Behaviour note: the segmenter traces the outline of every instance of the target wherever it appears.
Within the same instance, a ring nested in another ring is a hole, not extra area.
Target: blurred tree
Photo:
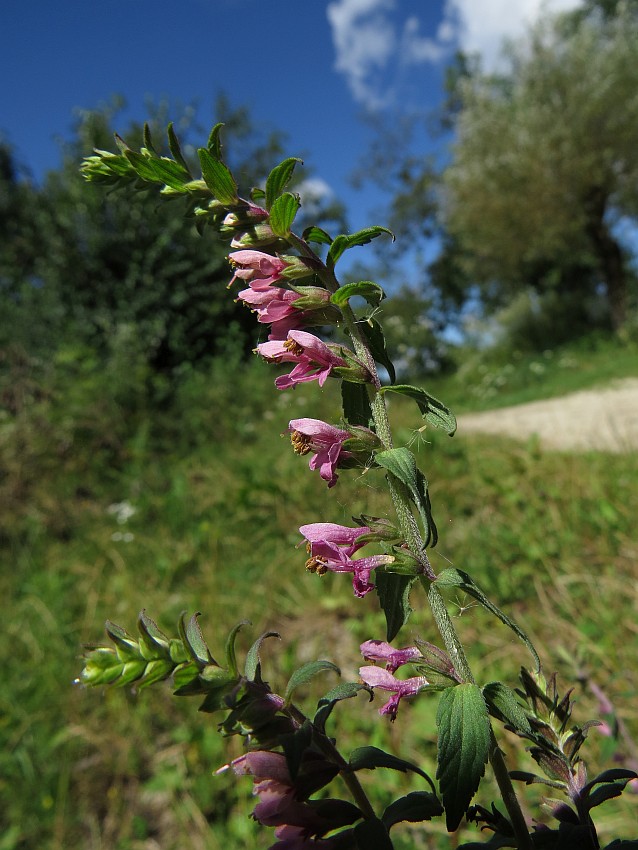
[[[603,290],[611,325],[618,331],[626,320],[634,278],[628,264],[636,243],[622,238],[622,230],[635,227],[638,216],[638,51],[638,19],[625,3],[601,12],[593,2],[591,13],[567,26],[565,18],[547,19],[511,52],[511,70],[506,76],[467,75],[461,83],[462,105],[456,123],[457,137],[452,160],[444,175],[444,222],[468,282],[479,283],[484,301],[494,306],[505,304],[526,286],[542,295],[547,293],[570,314],[571,332],[592,318],[587,308]]]
[[[259,331],[254,316],[234,302],[225,289],[231,273],[226,259],[229,246],[207,230],[200,237],[182,199],[163,200],[153,185],[147,191],[122,193],[86,183],[79,171],[80,162],[96,148],[111,149],[122,101],[118,98],[97,110],[79,112],[72,139],[63,145],[61,168],[49,173],[39,188],[21,179],[9,149],[0,149],[0,222],[4,234],[0,248],[0,297],[10,307],[11,321],[0,319],[0,342],[19,337],[27,349],[42,342],[43,327],[54,328],[58,343],[87,344],[109,357],[118,346],[145,362],[153,372],[176,378],[184,366],[197,364],[230,353],[250,353]],[[255,128],[246,109],[233,109],[226,98],[220,97],[216,105],[217,118],[225,123],[225,157],[238,176],[245,195],[283,155],[282,133]],[[208,131],[194,126],[194,110],[179,108],[181,118],[174,122],[185,156],[193,161],[193,173],[200,173],[195,149],[206,141]],[[148,105],[149,121],[156,148],[162,154],[169,114],[167,104]],[[323,221],[343,221],[343,208],[331,197],[325,197],[313,205]],[[121,133],[133,147],[142,143],[142,126],[134,123]],[[50,333],[46,345],[54,345]]]
[[[235,347],[249,351],[254,341],[254,321],[233,302],[226,291],[229,271],[226,256],[229,247],[207,233],[200,237],[181,200],[162,201],[154,186],[143,192],[119,193],[86,184],[78,171],[81,160],[95,148],[113,148],[113,129],[119,104],[112,107],[79,113],[74,139],[64,146],[62,168],[49,174],[42,187],[42,202],[47,214],[46,250],[39,273],[44,283],[56,292],[75,334],[96,345],[106,347],[109,341],[130,329],[142,354],[154,371],[169,374],[184,364],[195,364]],[[153,109],[150,122],[157,146],[160,150],[167,122],[166,108]],[[230,125],[236,124],[238,137],[249,137],[253,131],[245,113],[226,114]],[[281,154],[281,137],[274,133],[262,141],[253,136],[255,147],[262,146],[274,157]],[[188,142],[192,122],[187,113],[180,123],[185,150],[195,152]],[[134,124],[123,134],[132,145],[141,143],[142,127]]]

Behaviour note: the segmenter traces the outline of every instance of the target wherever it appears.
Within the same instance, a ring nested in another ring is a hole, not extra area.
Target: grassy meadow
[[[306,574],[297,526],[312,521],[348,522],[353,513],[388,514],[389,506],[380,471],[345,473],[331,492],[282,436],[291,417],[338,417],[337,382],[279,394],[272,385],[275,371],[264,364],[219,364],[208,374],[187,374],[171,402],[150,404],[149,377],[115,362],[104,369],[82,352],[70,352],[51,363],[33,362],[16,351],[6,354],[0,391],[0,538],[4,568],[0,575],[3,629],[0,693],[0,850],[215,850],[243,846],[268,847],[273,837],[251,822],[250,782],[213,772],[238,753],[239,742],[218,736],[215,715],[198,714],[196,700],[174,698],[168,685],[142,690],[84,690],[73,684],[81,668],[82,644],[103,642],[106,617],[132,630],[142,607],[171,635],[181,611],[202,611],[201,625],[214,654],[220,654],[227,632],[241,619],[251,620],[238,641],[244,649],[266,628],[279,631],[283,640],[265,643],[263,672],[277,691],[296,665],[319,656],[338,663],[346,680],[357,679],[359,642],[385,636],[374,593],[355,600],[348,577]],[[638,456],[545,452],[537,443],[421,431],[418,411],[399,398],[390,407],[398,438],[416,450],[428,479],[440,541],[431,558],[437,571],[451,563],[469,572],[488,595],[531,635],[549,672],[556,670],[563,690],[574,686],[577,722],[599,716],[590,683],[605,690],[632,739],[617,745],[594,729],[584,750],[592,773],[638,757],[637,666]],[[601,344],[517,361],[513,369],[483,362],[427,389],[464,411],[543,397],[638,372],[637,350]],[[435,771],[434,699],[403,704],[393,727],[377,714],[378,705],[359,697],[335,708],[331,730],[354,748],[371,742]],[[529,663],[524,646],[495,619],[452,592],[448,602],[480,684],[499,678],[513,685],[520,665]],[[638,837],[638,794],[628,793],[597,811],[601,840]],[[451,847],[441,824],[396,829],[400,849]],[[422,787],[412,778],[378,771],[369,777],[381,804],[399,787],[404,791]],[[407,644],[414,635],[436,640],[419,590],[411,600],[415,613],[401,640]],[[515,766],[533,769],[518,741],[506,733],[501,743]],[[306,708],[337,682],[329,675],[306,693]],[[476,801],[489,806],[491,785],[487,781]],[[479,837],[472,827],[462,831],[458,841]]]

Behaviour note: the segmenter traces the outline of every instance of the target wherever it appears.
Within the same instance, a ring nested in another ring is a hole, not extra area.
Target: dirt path
[[[542,445],[548,448],[568,450],[585,450],[592,449],[616,452],[624,452],[638,449],[638,379],[633,378],[612,383],[608,386],[575,393],[560,398],[534,402],[482,413],[461,415],[458,420],[458,435],[473,432],[501,434],[516,438],[526,439],[534,434],[538,435]]]

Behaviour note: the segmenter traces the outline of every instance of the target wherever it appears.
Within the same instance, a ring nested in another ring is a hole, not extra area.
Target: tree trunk
[[[599,267],[606,287],[612,325],[615,331],[619,331],[627,319],[627,280],[623,255],[620,245],[611,233],[604,218],[608,197],[604,191],[599,187],[592,190],[588,199],[587,207],[589,215],[589,220],[587,226],[587,232],[599,261]]]

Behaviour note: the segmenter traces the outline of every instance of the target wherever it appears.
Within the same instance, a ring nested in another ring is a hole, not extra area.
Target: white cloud
[[[327,15],[331,28],[336,57],[335,69],[343,74],[355,100],[371,109],[377,109],[393,101],[396,95],[393,87],[398,71],[414,66],[439,62],[457,49],[482,54],[484,70],[491,71],[498,67],[504,40],[520,37],[527,26],[537,20],[542,14],[568,11],[581,5],[581,0],[446,0],[443,16],[432,36],[422,33],[419,16],[412,14],[402,21],[398,20],[401,5],[395,0],[334,0],[327,5]]]
[[[321,214],[322,208],[325,204],[330,204],[335,198],[335,194],[332,188],[326,181],[319,177],[310,177],[303,180],[293,188],[300,195],[303,211],[306,217],[311,220],[315,218]]]
[[[382,105],[383,100],[373,79],[374,75],[386,67],[396,49],[396,36],[393,28],[388,25],[387,12],[392,10],[396,0],[337,0],[328,4],[327,11],[328,20],[331,26],[336,55],[335,68],[345,75],[348,85],[355,99],[371,108]]]
[[[445,48],[435,40],[420,34],[420,24],[417,16],[411,16],[404,22],[400,55],[401,62],[405,64],[420,64],[424,62],[438,62],[445,54]]]
[[[467,52],[477,52],[482,56],[484,69],[489,72],[499,67],[504,39],[515,39],[522,36],[528,26],[540,18],[542,14],[563,12],[571,10],[581,5],[581,0],[501,0],[446,0],[443,25],[454,31],[457,46]],[[437,37],[441,40],[441,28]]]

